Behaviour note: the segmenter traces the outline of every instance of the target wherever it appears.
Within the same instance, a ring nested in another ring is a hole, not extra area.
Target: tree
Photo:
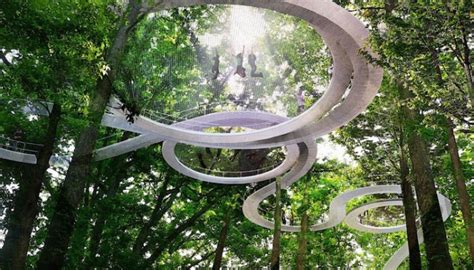
[[[274,227],[273,231],[272,250],[270,261],[270,268],[273,270],[278,270],[280,267],[280,249],[281,227],[282,212],[281,205],[281,178],[277,178],[275,181],[276,190],[275,194]]]
[[[221,230],[219,236],[219,240],[215,251],[215,255],[213,264],[212,269],[215,270],[221,269],[222,261],[223,254],[225,246],[225,242],[226,242],[230,225],[231,225],[232,210],[228,211],[224,218]]]
[[[300,209],[298,209],[301,214],[301,230],[298,236],[298,249],[296,261],[296,270],[303,270],[305,267],[305,258],[307,251],[307,236],[309,229],[309,218],[308,211],[309,203],[307,199],[308,194],[307,193],[307,183],[305,183],[305,188],[303,192],[303,202]]]
[[[45,176],[46,171],[49,166],[49,161],[52,154],[55,143],[60,115],[60,110],[59,105],[54,105],[49,117],[48,129],[44,139],[43,147],[38,154],[38,163],[30,168],[23,169],[23,173],[19,189],[16,194],[13,211],[9,217],[9,223],[7,226],[8,232],[5,238],[5,243],[0,253],[0,259],[2,268],[9,269],[21,269],[25,268],[26,258],[34,221],[38,212],[38,201],[40,192]]]
[[[87,67],[94,59],[79,59],[78,54],[86,55],[95,48],[87,48],[83,45],[90,41],[97,32],[104,18],[92,11],[97,5],[84,5],[76,8],[80,11],[91,16],[96,16],[97,21],[86,23],[67,19],[73,12],[71,6],[64,2],[63,10],[55,9],[47,6],[31,5],[16,1],[11,1],[2,6],[2,23],[4,27],[0,33],[4,42],[0,55],[2,62],[2,84],[6,94],[5,98],[16,100],[18,107],[11,111],[21,115],[23,107],[27,106],[27,102],[20,99],[26,97],[42,110],[50,111],[47,124],[41,119],[36,123],[31,123],[29,128],[20,127],[25,131],[27,138],[41,144],[40,148],[36,149],[37,163],[33,165],[26,165],[19,167],[21,174],[18,178],[19,188],[16,192],[13,207],[7,227],[8,232],[0,256],[0,265],[7,269],[23,269],[25,265],[31,235],[38,212],[39,197],[45,180],[49,178],[46,172],[50,165],[50,159],[56,146],[61,115],[69,112],[69,105],[66,97],[70,95],[69,88],[75,88],[78,94],[82,92],[82,85],[87,85],[83,79],[94,72],[93,68]],[[55,104],[51,108],[41,108],[48,105],[44,100]],[[79,25],[84,29],[80,35],[76,31]],[[68,73],[75,74],[68,77]]]
[[[424,208],[423,203],[425,206],[432,205],[437,208],[436,194],[430,166],[428,159],[429,158],[423,136],[415,135],[421,131],[416,131],[415,126],[421,126],[424,118],[419,111],[421,109],[417,103],[413,102],[413,97],[420,96],[425,98],[429,95],[432,97],[437,96],[436,91],[424,91],[414,85],[421,85],[424,80],[417,80],[406,73],[399,73],[406,69],[411,70],[415,66],[419,68],[416,73],[423,73],[422,78],[435,77],[433,73],[427,72],[427,61],[433,61],[436,54],[434,50],[429,48],[439,49],[434,33],[430,31],[420,32],[420,25],[424,25],[426,30],[426,24],[429,20],[430,29],[439,29],[430,27],[434,24],[439,24],[442,20],[432,14],[437,15],[432,7],[407,5],[394,5],[393,9],[387,10],[385,17],[378,17],[373,25],[378,29],[379,23],[382,21],[386,22],[387,30],[380,32],[374,31],[380,51],[384,53],[382,61],[390,68],[398,83],[401,93],[402,102],[406,102],[410,98],[414,105],[409,106],[404,104],[403,109],[405,118],[408,119],[408,129],[409,137],[408,142],[413,165],[414,172],[418,179],[415,181],[415,187],[420,181],[431,186],[428,193],[425,185],[417,187],[419,196],[425,194],[430,194],[435,203],[424,204],[428,201],[430,201],[429,197],[425,199],[418,197],[420,208]],[[436,240],[439,243],[445,243],[434,250],[430,251],[431,244],[427,242],[427,250],[429,262],[431,256],[435,256],[448,258],[449,257],[446,239]],[[414,60],[408,68],[398,65],[398,60],[408,55],[415,56]],[[404,33],[408,38],[401,42],[393,38],[402,34],[401,29],[407,30],[409,26],[418,25],[409,32],[416,35],[407,35]],[[438,235],[442,235],[442,223],[439,210],[434,210],[436,222],[439,230]],[[393,50],[395,45],[408,47],[412,50]],[[398,16],[401,14],[406,14],[408,19],[403,22]],[[369,16],[377,17],[376,12],[372,12]],[[439,251],[443,250],[444,255],[440,256]],[[425,99],[425,104],[432,101],[428,99]],[[419,177],[426,177],[425,182]],[[427,227],[423,231],[426,234]],[[450,261],[446,258],[445,263]],[[386,60],[390,58],[390,63]],[[406,79],[405,83],[402,79]],[[423,150],[418,148],[426,148]],[[428,241],[430,237],[426,237]],[[440,89],[433,88],[439,91]],[[417,166],[419,169],[417,173]]]
[[[45,241],[37,267],[40,269],[57,269],[61,268],[64,262],[64,257],[74,225],[77,208],[82,199],[86,181],[90,177],[90,173],[94,147],[97,139],[98,129],[101,119],[113,90],[112,84],[129,35],[138,23],[145,17],[146,13],[143,13],[141,4],[137,1],[130,1],[127,7],[127,11],[122,16],[121,23],[113,40],[113,42],[104,60],[108,64],[109,70],[99,78],[97,79],[95,91],[92,94],[92,101],[89,107],[89,113],[87,117],[88,125],[81,133],[75,144],[75,150],[63,185],[59,195],[55,211],[48,230],[48,236]]]
[[[36,165],[26,165],[0,159],[0,238],[6,232],[5,241],[0,240],[0,268],[83,269],[177,269],[237,267],[248,269],[268,267],[270,258],[273,268],[319,269],[380,268],[407,239],[411,257],[400,268],[450,267],[447,246],[455,269],[469,268],[473,264],[467,244],[471,242],[471,186],[465,182],[474,176],[472,165],[474,149],[472,127],[472,68],[470,3],[409,3],[394,1],[338,2],[365,21],[371,30],[370,46],[380,57],[367,59],[385,68],[385,79],[377,97],[365,112],[330,136],[331,143],[344,146],[351,157],[340,161],[322,157],[301,180],[263,201],[257,210],[264,218],[275,221],[275,230],[267,230],[248,221],[240,210],[246,196],[271,183],[274,179],[247,185],[217,185],[194,180],[180,174],[165,163],[160,143],[106,160],[94,162],[93,152],[102,147],[134,138],[137,134],[100,126],[109,96],[116,95],[124,104],[129,122],[144,114],[168,125],[200,115],[230,110],[259,110],[293,117],[299,112],[295,96],[299,89],[304,90],[305,107],[312,105],[322,94],[331,77],[331,56],[323,41],[307,22],[271,11],[235,6],[202,6],[161,10],[159,2],[138,0],[122,3],[114,0],[93,2],[69,1],[24,2],[12,0],[0,8],[1,39],[0,60],[0,152],[10,145],[3,142],[20,126],[25,132],[25,141],[42,144]],[[175,150],[179,162],[195,170],[217,176],[247,176],[271,169],[285,158],[284,148],[233,150],[186,145],[178,143]],[[401,183],[403,195],[372,195],[348,202],[347,212],[367,202],[382,199],[403,199],[404,207],[386,207],[368,210],[359,217],[364,224],[375,226],[407,225],[407,232],[375,235],[354,230],[342,224],[327,230],[310,233],[311,225],[324,222],[331,200],[343,192],[370,185]],[[261,71],[263,76],[232,77],[236,52],[241,52],[242,43],[246,44],[245,60],[253,53],[258,62],[244,63],[245,68]],[[24,99],[36,102],[47,100],[57,105],[47,118],[23,114]],[[443,225],[437,207],[436,191],[452,199],[452,215]],[[420,248],[416,237],[417,223],[421,217],[427,243]],[[240,127],[212,127],[202,131],[228,133],[246,131]],[[282,225],[301,225],[301,233],[281,233]],[[326,138],[319,138],[320,155],[330,150]],[[260,22],[246,29],[247,11]],[[246,33],[242,39],[226,34],[236,29]],[[417,212],[412,185],[420,208]]]

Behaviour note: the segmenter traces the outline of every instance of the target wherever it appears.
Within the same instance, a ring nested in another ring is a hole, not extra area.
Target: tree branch
[[[209,202],[199,210],[199,211],[195,213],[189,218],[183,222],[170,232],[166,234],[167,236],[158,243],[158,247],[147,260],[146,264],[150,266],[159,258],[166,248],[168,244],[174,241],[179,235],[190,227],[204,214],[214,205],[214,202]],[[151,243],[145,247],[146,249],[151,245],[155,243]]]

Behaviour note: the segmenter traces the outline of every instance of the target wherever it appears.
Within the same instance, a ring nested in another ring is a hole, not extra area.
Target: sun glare
[[[229,22],[230,20],[230,26],[231,44],[233,52],[240,52],[244,46],[248,50],[252,50],[253,47],[257,45],[258,39],[263,38],[266,32],[266,23],[260,10],[255,8],[254,8],[235,5],[231,7]]]

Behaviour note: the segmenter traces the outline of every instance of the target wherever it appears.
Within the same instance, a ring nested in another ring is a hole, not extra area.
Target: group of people
[[[245,50],[245,46],[242,52],[236,55],[236,64],[237,66],[234,75],[238,75],[243,78],[247,77],[246,76],[246,70],[243,66],[243,62]],[[251,68],[251,77],[257,78],[261,78],[263,77],[263,73],[261,72],[257,72],[257,67],[256,62],[257,58],[255,54],[252,51],[248,56],[248,62]]]
[[[243,52],[241,52],[235,56],[236,60],[236,68],[234,74],[234,75],[238,75],[243,78],[247,77],[246,71],[246,67],[245,69],[243,65],[245,52],[245,46],[242,51]],[[257,67],[256,63],[257,59],[256,55],[252,52],[248,55],[248,62],[251,68],[250,76],[254,78],[263,78],[263,75],[264,76],[262,72],[257,72]],[[216,50],[216,54],[213,58],[214,63],[212,67],[212,79],[215,80],[217,79],[220,73],[219,69],[220,61],[220,57],[217,51]]]
[[[236,62],[236,67],[234,75],[238,75],[243,78],[247,77],[246,71],[246,67],[245,69],[244,64],[245,47],[243,47],[243,50],[235,56]],[[263,78],[263,72],[257,72],[257,67],[256,63],[257,59],[256,55],[252,51],[248,56],[248,62],[251,68],[250,76],[254,78]],[[298,88],[298,89],[295,95],[298,109],[297,110],[298,114],[304,112],[305,108],[305,92],[302,86]],[[213,58],[212,75],[212,79],[215,80],[217,79],[220,73],[219,67],[220,65],[220,56],[216,50],[216,54]],[[231,95],[233,97],[232,101],[236,102],[242,100],[246,100],[243,98],[237,98]],[[332,69],[331,74],[332,76]]]

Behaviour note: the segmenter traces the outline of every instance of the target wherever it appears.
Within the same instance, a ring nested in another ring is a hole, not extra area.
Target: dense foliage
[[[139,114],[154,115],[169,124],[199,115],[228,110],[263,110],[291,117],[300,113],[295,97],[299,89],[304,89],[305,107],[309,107],[321,96],[331,77],[331,56],[325,44],[309,24],[298,19],[262,9],[251,10],[265,21],[265,32],[246,51],[255,51],[262,76],[243,79],[232,73],[236,54],[234,37],[222,33],[231,32],[235,14],[232,6],[206,6],[161,10],[161,1],[6,0],[0,7],[0,148],[13,147],[10,139],[34,143],[25,146],[38,156],[38,165],[28,165],[0,159],[0,248],[0,269],[44,268],[48,264],[67,269],[189,269],[200,267],[238,266],[244,269],[261,269],[269,265],[273,236],[271,231],[251,223],[242,215],[242,204],[246,197],[271,181],[248,185],[220,185],[201,182],[182,175],[168,166],[162,156],[162,142],[111,159],[95,162],[92,158],[92,150],[132,138],[137,135],[100,126],[100,119],[106,107],[103,97],[115,95],[123,101],[131,121]],[[451,199],[454,211],[445,226],[454,269],[472,269],[474,250],[469,250],[468,227],[474,228],[474,221],[466,215],[466,209],[472,209],[474,169],[474,89],[472,63],[473,32],[472,7],[470,1],[421,3],[366,1],[360,5],[336,0],[362,20],[371,31],[369,43],[379,57],[367,59],[385,68],[384,80],[378,95],[366,111],[346,126],[330,135],[331,142],[344,147],[353,162],[321,157],[306,176],[282,193],[281,203],[271,196],[261,204],[259,210],[268,219],[280,218],[283,224],[317,223],[325,220],[330,201],[344,191],[376,184],[400,184],[403,180],[402,162],[415,163],[411,141],[414,133],[427,144],[429,165],[438,191]],[[280,267],[293,269],[302,253],[305,269],[379,269],[406,240],[405,232],[377,235],[363,233],[341,225],[321,232],[282,233]],[[184,165],[214,175],[270,168],[284,159],[285,149],[253,150],[220,150],[178,144],[176,153]],[[405,212],[401,208],[387,207],[368,211],[361,217],[364,223],[375,226],[403,224]],[[25,113],[24,107],[32,103],[45,105],[44,100],[52,103],[48,116]],[[372,200],[393,198],[389,196],[373,196],[350,202],[347,211]],[[210,77],[216,54],[220,55],[221,73],[215,80]],[[206,132],[243,132],[241,127],[221,127]],[[408,183],[416,187],[416,169],[414,164],[409,170]],[[23,244],[14,245],[13,234],[19,231]],[[282,217],[274,217],[275,208],[282,203]],[[407,119],[407,112],[415,112],[417,119]],[[54,244],[54,233],[65,236]],[[332,146],[318,138],[322,148]],[[408,260],[401,267],[409,270]],[[454,150],[461,161],[456,163]]]

